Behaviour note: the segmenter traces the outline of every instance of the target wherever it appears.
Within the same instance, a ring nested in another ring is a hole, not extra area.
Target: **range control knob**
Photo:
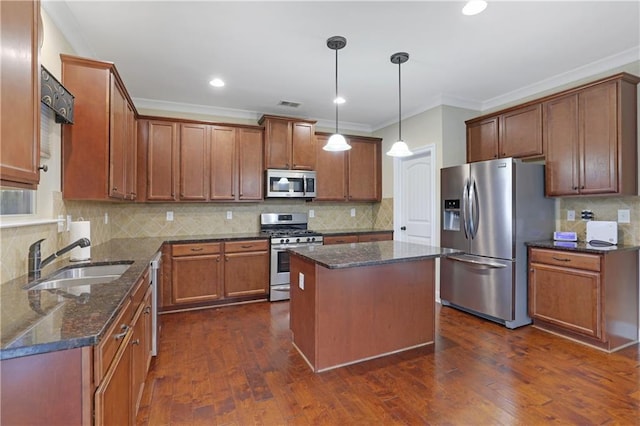
[[[290,240],[287,238],[285,241],[285,243],[289,243]]]
[[[300,238],[297,238],[296,241],[298,244],[300,242]]]
[[[284,239],[280,239],[280,244],[284,244],[285,240]]]

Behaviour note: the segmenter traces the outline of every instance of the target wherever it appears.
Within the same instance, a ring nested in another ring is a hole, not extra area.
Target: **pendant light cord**
[[[338,49],[336,49],[335,52],[335,95],[334,102],[336,105],[336,129],[335,133],[338,134]]]
[[[398,71],[399,91],[399,103],[398,107],[399,113],[399,123],[398,121],[399,129],[399,138],[400,142],[402,140],[401,131],[402,127],[401,122],[402,121],[401,108],[402,103],[401,100],[401,64],[399,61],[398,66]]]

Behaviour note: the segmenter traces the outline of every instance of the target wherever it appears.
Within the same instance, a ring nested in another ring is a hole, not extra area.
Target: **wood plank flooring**
[[[292,345],[289,327],[289,302],[251,304],[163,315],[159,353],[150,370],[137,419],[137,425],[409,425],[432,424],[496,425],[507,424],[605,424],[640,425],[640,346],[636,344],[613,354],[608,354],[527,326],[514,331],[447,307],[437,308],[436,332],[438,336],[435,345],[314,375]]]

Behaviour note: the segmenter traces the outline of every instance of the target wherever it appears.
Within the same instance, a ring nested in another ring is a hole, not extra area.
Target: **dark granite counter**
[[[322,246],[306,246],[298,248],[289,249],[289,251],[327,268],[332,269],[369,266],[434,258],[463,253],[462,251],[452,249],[421,245],[396,241],[384,241],[380,242],[356,243]]]
[[[62,291],[50,290],[29,291],[24,288],[29,282],[26,274],[0,286],[0,360],[97,344],[115,318],[135,284],[149,266],[149,262],[165,243],[208,242],[266,238],[258,233],[160,237],[152,238],[114,239],[106,243],[91,248],[91,260],[84,262],[71,262],[66,259],[47,266],[42,272],[43,279],[61,268],[78,265],[126,263],[132,263],[121,277],[112,282],[66,289]]]
[[[351,229],[338,229],[320,230],[316,231],[320,233],[324,236],[337,236],[358,234],[362,234],[364,233],[368,234],[385,233],[393,232],[393,229],[368,228],[353,228]]]
[[[636,245],[623,245],[623,244],[612,246],[606,246],[604,247],[592,245],[584,241],[572,242],[546,240],[544,241],[536,241],[524,243],[529,247],[566,250],[567,251],[583,252],[588,253],[604,254],[619,251],[640,250],[640,246]]]

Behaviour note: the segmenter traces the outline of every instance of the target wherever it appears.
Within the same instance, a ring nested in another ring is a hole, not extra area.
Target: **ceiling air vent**
[[[293,108],[298,108],[301,104],[302,103],[296,102],[281,100],[278,105],[281,106]]]

